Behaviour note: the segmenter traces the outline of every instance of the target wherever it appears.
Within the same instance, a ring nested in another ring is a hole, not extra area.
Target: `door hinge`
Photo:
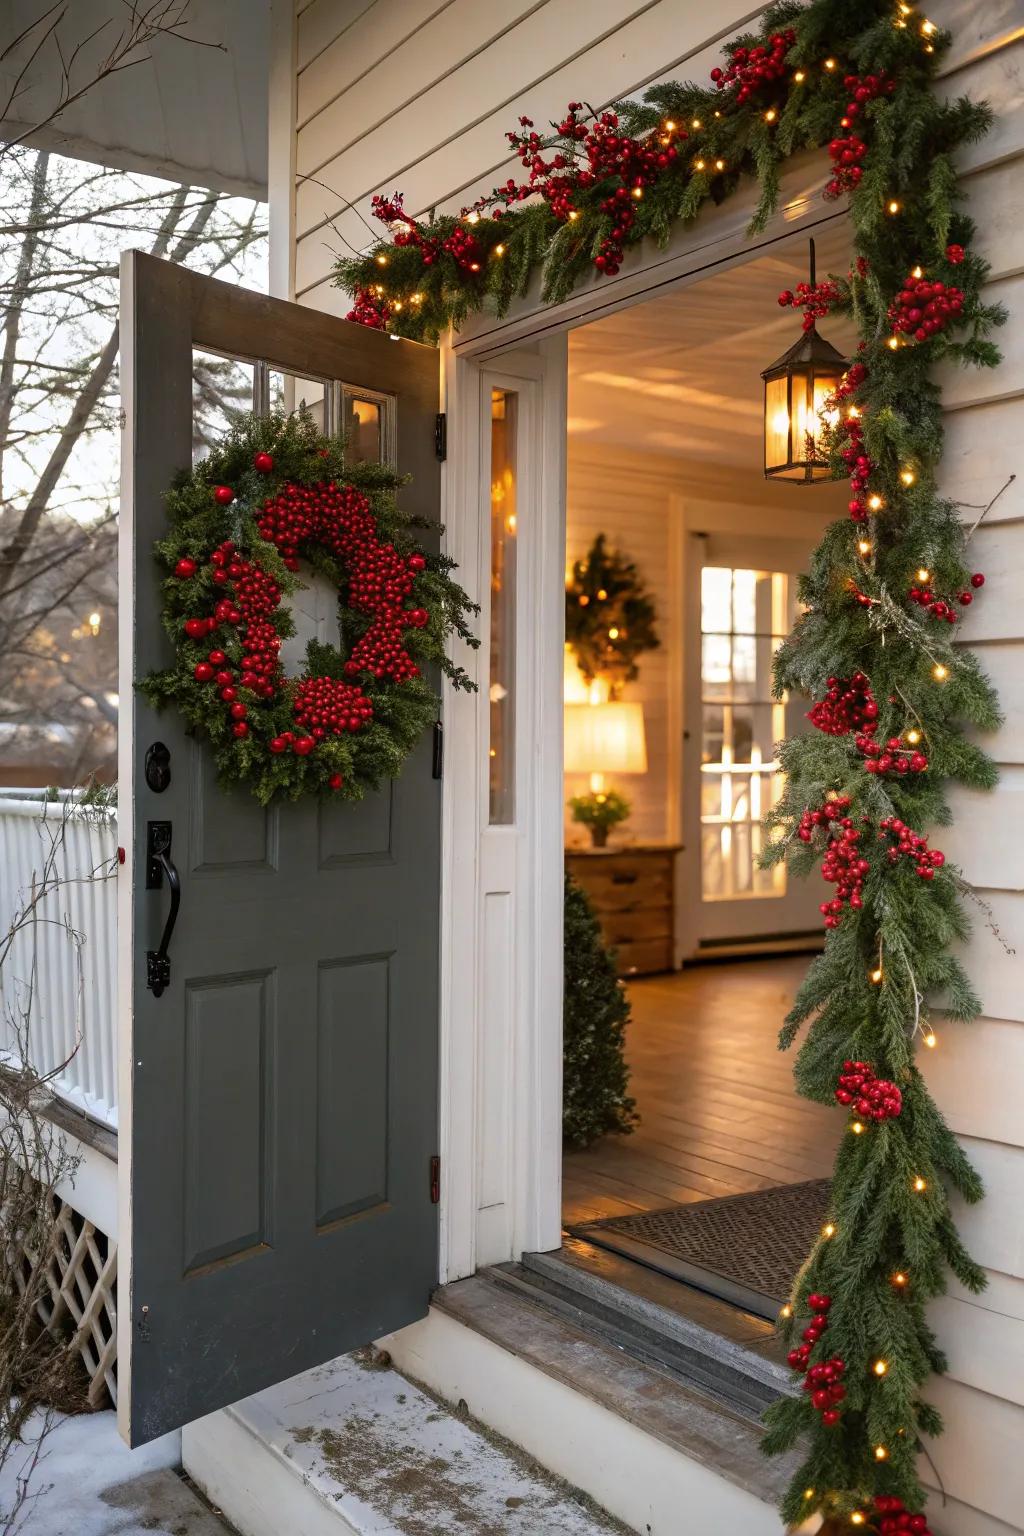
[[[439,720],[434,723],[433,732],[432,755],[432,777],[436,780],[442,779],[444,763],[444,735],[442,722]]]
[[[447,456],[447,422],[446,413],[440,411],[435,418],[434,438],[436,458],[443,463]]]
[[[433,1155],[430,1160],[430,1199],[432,1204],[438,1204],[440,1200],[441,1160],[439,1155]]]

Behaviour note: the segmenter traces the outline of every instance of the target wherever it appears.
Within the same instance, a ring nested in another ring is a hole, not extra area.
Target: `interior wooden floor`
[[[626,1047],[640,1123],[630,1136],[607,1136],[586,1151],[566,1153],[563,1166],[563,1218],[565,1225],[828,1176],[843,1120],[835,1110],[798,1098],[792,1083],[792,1052],[780,1053],[776,1042],[779,1027],[808,964],[806,955],[696,966],[675,974],[636,980],[627,984],[633,1011]]]

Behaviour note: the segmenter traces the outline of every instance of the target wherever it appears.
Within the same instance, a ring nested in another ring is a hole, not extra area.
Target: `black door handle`
[[[169,947],[180,907],[181,893],[180,877],[171,857],[171,822],[150,822],[147,829],[146,887],[150,889],[162,888],[164,874],[171,892],[170,905],[158,948],[147,952],[147,985],[156,998],[161,996],[170,979]]]

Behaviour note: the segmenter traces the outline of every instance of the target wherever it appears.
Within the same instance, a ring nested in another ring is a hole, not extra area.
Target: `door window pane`
[[[785,734],[785,704],[771,696],[771,671],[774,652],[788,628],[789,581],[784,573],[707,566],[702,573],[702,703],[701,802],[702,894],[705,901],[782,895],[786,887],[785,867],[781,864],[765,872],[756,867],[763,843],[760,820],[777,802],[783,785],[774,756],[775,743]]]
[[[218,446],[231,427],[251,412],[254,405],[254,364],[194,348],[192,370],[193,394],[193,464],[197,463]]]
[[[508,824],[514,820],[515,733],[516,559],[517,537],[517,395],[511,392],[494,388],[491,392],[490,481],[491,566],[490,573],[489,774],[490,778],[490,824]]]

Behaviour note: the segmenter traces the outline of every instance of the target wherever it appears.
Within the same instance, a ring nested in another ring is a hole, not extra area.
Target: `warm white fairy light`
[[[947,679],[949,675],[949,669],[941,663],[936,662],[932,670],[934,678],[938,681],[943,681]]]
[[[869,509],[876,512],[880,510],[884,507],[884,501],[880,494],[875,493],[869,496],[867,504]]]
[[[900,479],[903,485],[908,488],[915,483],[916,477],[914,471],[909,468],[904,468],[900,473]]]
[[[880,1378],[885,1376],[889,1370],[888,1362],[883,1359],[877,1359],[872,1368],[875,1375]]]
[[[930,1030],[924,1036],[924,1043],[927,1048],[932,1049],[936,1048],[938,1042],[935,1032]]]
[[[897,215],[901,210],[901,204],[896,198],[888,200],[886,207],[886,211],[893,216]]]
[[[927,1184],[924,1178],[918,1175],[913,1179],[913,1188],[916,1193],[921,1193],[925,1192],[927,1188]]]
[[[858,542],[857,548],[859,553],[863,556],[867,556],[871,552],[872,546],[870,541],[862,538]]]

